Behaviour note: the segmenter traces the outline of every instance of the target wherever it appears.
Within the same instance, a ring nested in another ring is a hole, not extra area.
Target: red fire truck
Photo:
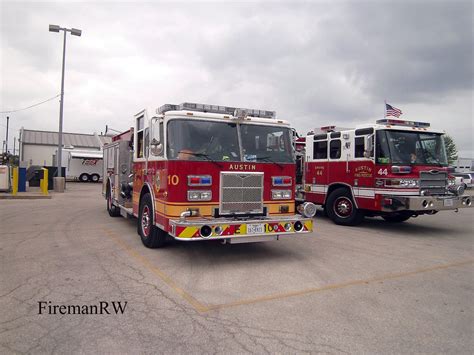
[[[322,127],[319,132],[311,132],[305,137],[295,139],[299,170],[297,174],[297,201],[309,201],[323,206],[326,213],[336,224],[347,225],[357,225],[366,216],[382,216],[386,221],[401,222],[423,214],[434,214],[442,210],[457,210],[458,208],[471,206],[471,196],[463,196],[464,188],[455,185],[449,177],[447,169],[448,164],[443,137],[443,131],[431,129],[429,123],[408,121],[387,118],[379,120],[373,125],[368,125],[354,129],[338,129],[334,126]]]
[[[288,123],[275,118],[275,112],[190,103],[184,103],[179,105],[166,104],[154,111],[144,110],[134,115],[134,128],[116,137],[111,144],[104,147],[104,171],[103,194],[106,198],[108,213],[112,216],[138,217],[138,232],[144,245],[151,248],[163,246],[168,235],[179,241],[197,241],[218,239],[228,243],[263,241],[277,239],[282,236],[312,232],[312,218],[317,208],[309,203],[299,209],[308,217],[295,214],[295,164],[291,130]]]

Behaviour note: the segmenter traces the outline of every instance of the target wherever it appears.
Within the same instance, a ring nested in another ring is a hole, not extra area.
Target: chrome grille
[[[420,172],[420,191],[428,191],[430,195],[442,195],[446,194],[446,191],[448,175],[447,172],[441,171],[437,171],[434,170],[430,171],[424,171]]]
[[[221,172],[220,184],[220,214],[248,214],[263,213],[263,173],[257,172],[246,173],[244,172]]]

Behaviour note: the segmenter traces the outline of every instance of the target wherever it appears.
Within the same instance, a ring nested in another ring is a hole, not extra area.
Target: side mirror
[[[151,146],[157,146],[160,144],[161,140],[159,126],[158,118],[154,117],[153,119],[152,117],[150,128],[151,128],[150,143]]]
[[[365,136],[364,139],[364,156],[367,158],[369,158],[373,156],[374,139],[374,135],[372,134],[368,136]]]
[[[163,150],[163,145],[161,143],[157,143],[159,144],[153,145],[151,147],[151,153],[156,156],[158,156],[162,154]]]
[[[365,145],[364,149],[368,151],[371,151],[373,146],[373,143],[374,135],[372,134],[368,136],[365,136],[364,141],[364,145]]]

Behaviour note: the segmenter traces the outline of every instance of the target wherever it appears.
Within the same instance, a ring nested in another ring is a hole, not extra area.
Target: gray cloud
[[[194,101],[277,110],[279,116],[292,122],[301,132],[330,123],[348,126],[371,121],[382,116],[384,99],[401,108],[406,119],[423,119],[452,133],[461,149],[472,155],[473,36],[472,25],[472,1],[382,1],[355,1],[349,2],[283,3],[113,3],[97,4],[3,3],[1,14],[1,110],[25,106],[59,93],[62,36],[46,31],[49,23],[82,28],[82,38],[68,37],[65,112],[65,128],[70,131],[90,132],[103,130],[106,123],[118,130],[130,127],[132,114],[147,106],[155,107],[168,102]],[[37,108],[11,115],[13,127],[57,129],[58,101],[53,101]],[[0,134],[4,134],[4,127],[0,126]]]
[[[349,57],[355,58],[354,68],[358,75],[366,77],[367,89],[371,91],[373,96],[380,99],[383,92],[389,91],[405,102],[415,102],[419,100],[438,101],[439,97],[457,90],[472,90],[473,69],[472,64],[472,2],[445,2],[422,1],[418,2],[395,2],[389,6],[385,3],[378,4],[366,3],[352,5],[346,23],[348,28],[355,28],[355,35],[351,40],[355,45],[346,48],[336,45],[340,38],[336,36],[332,53],[342,56],[341,47]],[[357,44],[363,44],[360,48]]]

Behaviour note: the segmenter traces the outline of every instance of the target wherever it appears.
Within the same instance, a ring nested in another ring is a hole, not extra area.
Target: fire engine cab
[[[292,137],[293,133],[288,123],[275,118],[275,112],[191,103],[183,103],[179,105],[166,104],[153,111],[144,110],[134,115],[134,127],[129,131],[117,136],[112,143],[104,147],[104,166],[103,193],[107,201],[107,209],[110,216],[138,217],[138,232],[144,245],[149,248],[162,247],[168,235],[179,241],[197,241],[218,239],[229,243],[273,240],[279,237],[312,232],[312,225],[311,204],[305,205],[307,218],[295,213],[295,164]]]
[[[464,188],[455,185],[449,177],[447,169],[448,164],[442,131],[431,129],[429,123],[398,120],[385,118],[377,121],[375,125],[368,125],[352,129],[338,129],[334,126],[323,127],[317,132],[311,132],[305,137],[297,138],[295,146],[300,169],[297,173],[297,201],[309,201],[324,207],[326,213],[336,224],[347,225],[356,225],[361,222],[364,216],[381,216],[386,220],[392,222],[401,222],[413,217],[424,214],[434,214],[442,210],[458,210],[458,208],[471,206],[471,196],[463,196]]]

